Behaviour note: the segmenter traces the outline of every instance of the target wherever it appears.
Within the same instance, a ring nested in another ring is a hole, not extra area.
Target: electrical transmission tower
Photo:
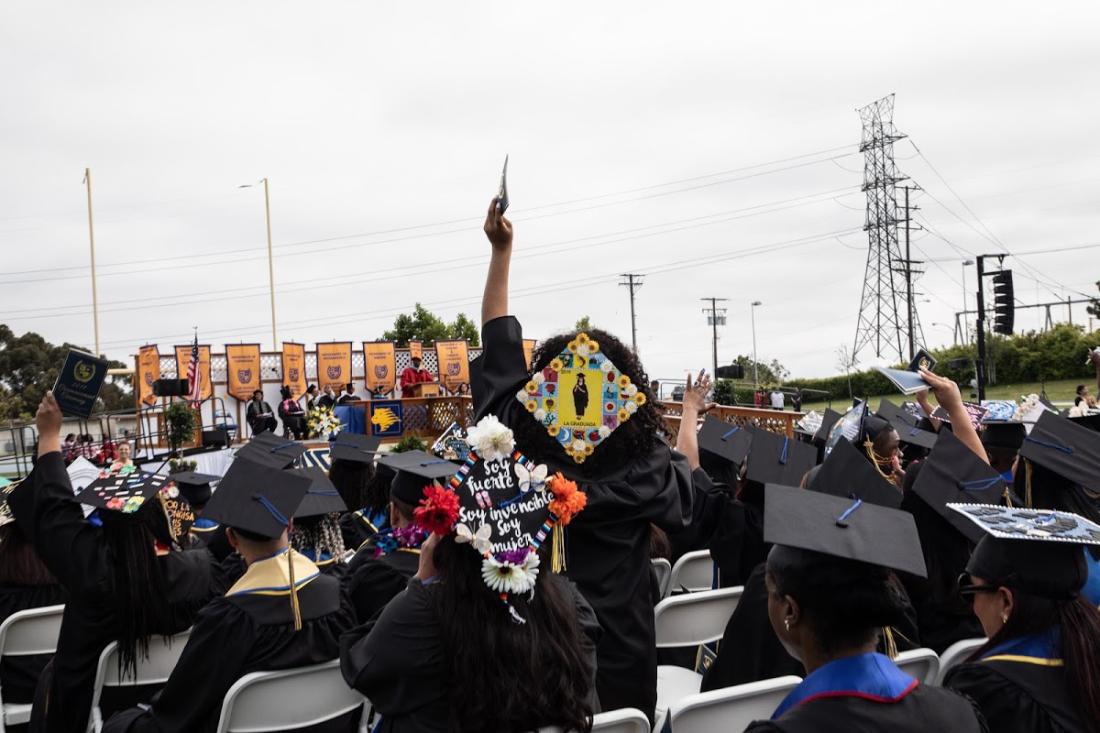
[[[914,332],[920,333],[915,321],[915,307],[908,296],[912,289],[906,285],[906,275],[912,276],[912,262],[902,254],[899,242],[896,184],[906,178],[898,172],[894,161],[893,143],[905,137],[897,132],[892,121],[895,95],[891,94],[858,110],[862,124],[860,151],[864,154],[864,177],[862,189],[866,195],[866,212],[864,230],[868,232],[869,246],[859,315],[852,356],[858,355],[865,347],[871,347],[876,357],[888,357],[899,362],[907,361],[903,345],[908,345],[910,329],[907,320],[914,319]]]

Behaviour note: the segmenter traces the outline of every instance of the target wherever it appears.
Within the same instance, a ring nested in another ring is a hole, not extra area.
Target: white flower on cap
[[[466,441],[475,452],[485,461],[505,460],[513,452],[515,444],[513,432],[499,421],[494,415],[486,415],[473,427],[467,431]]]

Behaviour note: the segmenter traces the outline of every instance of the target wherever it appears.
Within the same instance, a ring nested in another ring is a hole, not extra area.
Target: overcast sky
[[[488,246],[479,228],[507,152],[516,237],[512,308],[532,338],[569,328],[581,314],[629,341],[629,306],[618,273],[646,274],[637,302],[639,350],[652,377],[671,377],[711,364],[710,335],[700,297],[728,297],[728,324],[718,332],[721,363],[752,350],[749,303],[756,299],[757,350],[802,377],[836,373],[836,347],[853,341],[867,250],[857,107],[895,92],[898,168],[928,192],[912,197],[930,231],[913,233],[914,257],[933,261],[919,283],[921,317],[930,346],[951,342],[954,312],[962,308],[961,261],[968,253],[1041,250],[1099,244],[1097,112],[1100,108],[1100,7],[1093,3],[831,2],[586,3],[58,2],[5,2],[0,10],[0,252],[0,320],[14,329],[93,346],[84,168],[93,170],[102,348],[123,359],[143,343],[187,343],[194,325],[203,343],[271,341],[262,189],[238,186],[270,178],[279,340],[375,339],[417,300],[449,319],[462,310],[477,319]],[[1013,258],[1019,298],[1027,304],[1095,292],[1097,247]],[[1039,326],[1042,311],[1023,311],[1017,326]]]

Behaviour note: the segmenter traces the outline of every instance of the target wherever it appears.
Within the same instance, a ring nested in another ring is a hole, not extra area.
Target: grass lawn
[[[1093,392],[1097,386],[1091,381],[1073,379],[1046,382],[1045,385],[1038,383],[1019,384],[1015,385],[1001,384],[988,386],[986,392],[987,399],[1012,399],[1018,401],[1022,394],[1040,393],[1044,386],[1049,399],[1060,407],[1067,407],[1072,405],[1075,394],[1076,386],[1083,383],[1088,385]],[[911,398],[894,392],[893,394],[870,396],[869,401],[872,409],[876,409],[881,399],[886,398],[897,404]],[[816,410],[820,412],[831,405],[828,401],[803,402],[803,411]],[[842,412],[850,403],[846,398],[836,398],[832,400],[832,408]],[[963,394],[964,400],[976,402],[976,394],[964,389]]]

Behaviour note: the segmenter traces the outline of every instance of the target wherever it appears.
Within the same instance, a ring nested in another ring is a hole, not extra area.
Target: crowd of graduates
[[[38,410],[39,448],[34,472],[4,493],[11,519],[0,528],[0,612],[66,604],[56,654],[2,661],[0,679],[4,702],[33,702],[31,731],[83,731],[89,723],[97,661],[110,641],[119,644],[120,672],[133,671],[156,639],[191,629],[177,666],[161,689],[114,687],[99,700],[107,731],[212,731],[227,690],[245,673],[339,660],[345,681],[370,701],[375,731],[534,731],[545,725],[586,732],[595,712],[634,707],[659,723],[653,555],[709,550],[716,565],[715,587],[745,587],[701,684],[704,691],[791,674],[804,678],[771,717],[750,725],[752,731],[1100,731],[1100,476],[1100,435],[1092,421],[1044,412],[1032,426],[1016,421],[974,426],[955,384],[928,371],[914,412],[887,403],[830,415],[814,433],[793,437],[710,417],[708,376],[688,377],[677,434],[667,434],[660,405],[636,353],[611,334],[591,329],[586,335],[641,394],[635,411],[578,462],[516,396],[529,381],[521,327],[507,304],[513,228],[493,200],[484,225],[492,253],[482,306],[483,354],[471,367],[471,386],[482,452],[521,450],[552,496],[545,543],[502,551],[470,525],[449,482],[460,466],[427,452],[386,453],[375,438],[341,432],[330,445],[330,471],[295,467],[304,444],[264,432],[239,449],[225,477],[108,472],[75,494],[65,467],[58,404],[48,394]],[[892,662],[898,651],[988,639],[938,687],[921,684]],[[540,342],[532,357],[534,374],[551,366],[579,337],[571,332]],[[542,522],[548,510],[524,495],[514,508],[515,521]],[[317,729],[356,730],[357,711]],[[946,417],[932,419],[933,396]]]

